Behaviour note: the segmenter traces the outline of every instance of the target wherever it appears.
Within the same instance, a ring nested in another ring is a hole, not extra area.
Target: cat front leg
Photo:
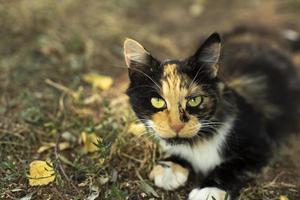
[[[156,186],[164,189],[165,190],[174,190],[180,187],[185,185],[188,179],[190,172],[191,169],[188,163],[180,159],[175,156],[173,156],[163,160],[158,162],[158,163],[152,170],[149,175],[149,178],[154,181],[154,182]]]
[[[224,163],[218,166],[208,174],[208,175],[203,181],[199,188],[193,189],[189,194],[188,200],[235,200],[239,195],[241,188],[245,186],[253,177],[253,173],[249,172],[256,172],[261,167],[252,165],[249,170],[249,166],[239,160],[235,160],[230,162]]]
[[[189,171],[189,170],[185,168],[178,164],[168,161],[161,161],[160,163],[155,166],[154,167],[150,173],[149,178],[154,181],[155,185],[166,190],[174,190],[180,187],[185,185],[188,179]]]

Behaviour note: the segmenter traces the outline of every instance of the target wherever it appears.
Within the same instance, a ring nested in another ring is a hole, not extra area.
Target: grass
[[[252,7],[246,8],[238,2],[232,1],[232,7],[226,10],[227,19],[214,20],[217,12],[222,12],[227,4],[220,0],[216,5],[205,1],[157,1],[136,0],[88,1],[73,0],[55,1],[12,0],[0,2],[0,149],[0,199],[18,199],[29,195],[33,199],[81,199],[93,196],[102,199],[186,199],[187,194],[194,187],[190,185],[175,192],[167,192],[156,188],[147,176],[160,154],[157,144],[148,137],[138,137],[128,132],[129,125],[136,120],[126,102],[124,91],[127,83],[122,52],[122,42],[127,37],[132,37],[142,42],[160,57],[183,57],[192,52],[191,44],[196,44],[200,34],[205,34],[220,29],[224,30],[239,20],[235,18],[245,9],[252,10]],[[268,172],[261,175],[258,182],[251,185],[243,191],[244,200],[269,199],[277,199],[282,194],[288,195],[291,200],[299,198],[299,182],[296,177],[297,169],[290,157],[280,159],[270,166]],[[28,183],[28,169],[30,162],[39,159],[52,161],[56,172],[56,181],[47,186],[31,187]],[[100,91],[85,83],[82,78],[86,73],[101,73],[115,78],[115,84],[110,91]],[[86,153],[81,136],[82,131],[88,134],[95,134],[102,139],[97,142],[97,151],[93,153]],[[64,142],[69,143],[68,148],[59,151],[56,145]],[[280,171],[287,171],[284,175],[274,182],[272,182]],[[55,144],[42,152],[37,151],[42,147],[51,144]]]

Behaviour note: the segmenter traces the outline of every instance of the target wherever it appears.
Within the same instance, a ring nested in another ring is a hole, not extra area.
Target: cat
[[[238,198],[240,190],[266,165],[272,154],[272,147],[277,143],[285,139],[288,133],[296,130],[299,117],[299,81],[297,72],[287,53],[288,51],[279,40],[252,31],[234,31],[230,34],[224,34],[222,41],[219,33],[212,33],[200,46],[192,56],[181,60],[169,60],[161,61],[154,57],[140,44],[136,40],[126,39],[124,43],[124,49],[125,61],[128,67],[130,83],[127,92],[131,106],[136,115],[159,142],[162,149],[166,154],[164,158],[157,162],[149,176],[157,186],[166,190],[174,190],[185,185],[191,176],[197,179],[203,178],[198,186],[188,194],[188,200],[232,200]]]

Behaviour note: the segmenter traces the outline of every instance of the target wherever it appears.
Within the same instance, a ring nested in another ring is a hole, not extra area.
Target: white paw
[[[230,198],[225,199],[226,195],[226,192],[222,190],[215,187],[204,187],[206,188],[198,189],[194,189],[190,192],[188,200],[230,200]]]
[[[161,162],[161,164],[155,166],[152,170],[149,176],[154,182],[156,186],[162,188],[166,190],[174,190],[185,184],[188,178],[189,171],[181,166],[173,163],[171,162]]]

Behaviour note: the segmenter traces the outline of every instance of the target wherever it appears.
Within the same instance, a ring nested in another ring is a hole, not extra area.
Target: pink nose
[[[172,124],[171,127],[176,133],[179,133],[180,131],[184,126],[184,124]]]

